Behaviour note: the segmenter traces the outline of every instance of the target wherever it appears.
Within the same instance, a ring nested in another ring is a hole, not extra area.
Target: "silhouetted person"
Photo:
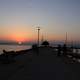
[[[57,56],[60,56],[61,55],[61,51],[62,49],[61,45],[58,45],[58,52]]]
[[[73,53],[73,46],[71,46],[70,49],[70,53]]]
[[[79,51],[80,50],[76,49],[76,53],[79,53]]]
[[[3,50],[3,54],[4,53],[7,58],[8,56],[7,51],[5,50]]]
[[[37,45],[38,44],[33,44],[35,45],[32,45],[33,52],[37,54],[35,55],[39,55],[39,49]]]
[[[9,63],[8,54],[6,50],[3,50],[3,52],[5,56],[5,62]]]
[[[62,52],[63,50],[63,55],[66,56],[67,54],[67,47],[65,43],[63,46]]]
[[[6,53],[6,50],[3,50],[3,53]]]

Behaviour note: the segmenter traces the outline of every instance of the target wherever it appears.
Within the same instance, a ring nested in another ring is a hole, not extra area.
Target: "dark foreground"
[[[71,60],[62,56],[59,57],[56,55],[57,53],[53,48],[49,47],[43,47],[39,49],[39,56],[35,55],[37,54],[31,50],[27,52],[24,53],[26,54],[22,54],[18,55],[14,58],[15,60],[15,62],[14,63],[6,64],[0,64],[0,80],[80,80],[80,63],[76,62],[74,62]]]

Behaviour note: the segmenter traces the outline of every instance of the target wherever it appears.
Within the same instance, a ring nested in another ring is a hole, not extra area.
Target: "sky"
[[[54,40],[65,40],[65,36],[67,31],[68,39],[69,40],[74,40],[80,41],[80,10],[80,0],[0,0],[0,40],[18,41],[32,41],[37,40],[37,27],[39,26],[41,28],[40,33],[40,39],[43,36],[45,40],[53,41]]]

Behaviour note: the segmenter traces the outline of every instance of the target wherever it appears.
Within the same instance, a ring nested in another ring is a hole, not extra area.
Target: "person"
[[[38,44],[33,44],[32,47],[34,54],[35,52],[38,57],[39,54],[39,49],[37,45]]]
[[[4,59],[5,63],[9,63],[9,61],[8,52],[5,50],[3,50],[3,52],[5,56],[5,61]]]
[[[63,55],[66,56],[67,54],[67,47],[65,43],[63,46]]]
[[[71,46],[69,52],[72,53],[73,53],[73,46]]]
[[[60,56],[61,54],[61,49],[62,51],[61,45],[58,45],[58,52],[57,56]]]

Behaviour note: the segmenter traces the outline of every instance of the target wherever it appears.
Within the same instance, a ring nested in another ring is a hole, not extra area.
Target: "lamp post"
[[[38,41],[37,39],[38,43],[37,42],[38,46],[39,48],[39,39],[40,31],[40,27],[37,27],[38,33]]]
[[[67,46],[67,39],[68,41],[67,36],[67,31],[66,33],[66,38],[65,43]]]

